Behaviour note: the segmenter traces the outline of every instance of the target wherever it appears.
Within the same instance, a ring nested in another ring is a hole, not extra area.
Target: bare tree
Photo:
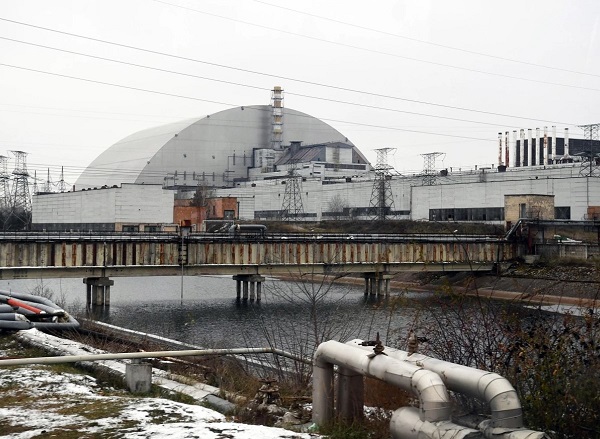
[[[341,220],[346,218],[345,209],[349,208],[348,207],[348,201],[339,194],[335,194],[329,201],[328,206],[328,211],[332,216],[333,219],[337,220]]]
[[[199,184],[197,187],[191,202],[191,206],[200,207],[206,207],[208,204],[208,199],[212,197],[214,191],[211,187],[204,185]]]
[[[478,296],[470,297],[453,291],[448,284],[428,303],[422,308],[414,329],[428,342],[421,344],[422,352],[444,360],[498,373],[508,379],[514,386],[523,405],[525,424],[532,428],[552,432],[552,438],[585,438],[600,437],[600,416],[597,409],[600,398],[600,319],[597,306],[588,307],[584,316],[546,312],[537,305],[525,308],[522,304],[495,301]],[[488,408],[476,401],[456,396],[463,410],[481,414]],[[399,342],[404,348],[405,339]]]
[[[265,284],[263,292],[264,301],[261,307],[261,324],[260,329],[263,337],[270,346],[290,352],[298,356],[311,359],[318,345],[327,340],[347,341],[358,337],[362,334],[369,335],[374,332],[369,330],[374,324],[373,316],[380,311],[365,302],[365,315],[361,318],[356,318],[356,308],[354,304],[349,305],[348,295],[352,292],[347,286],[335,282],[349,273],[332,270],[324,274],[313,271],[309,273],[291,272],[285,276],[285,282],[273,281]],[[294,363],[282,358],[276,358],[275,362],[282,373],[281,380],[292,375],[297,384],[304,385],[308,384],[312,373],[312,366],[300,363]],[[269,301],[278,305],[271,308],[274,312],[268,312],[265,303]],[[304,251],[312,251],[320,245],[316,241]],[[253,340],[246,343],[253,345],[257,341]]]

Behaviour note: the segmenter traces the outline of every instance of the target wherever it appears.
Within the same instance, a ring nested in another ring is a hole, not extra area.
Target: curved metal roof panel
[[[75,185],[77,189],[117,185],[124,183],[151,184],[162,184],[167,177],[176,179],[176,184],[194,186],[200,183],[215,186],[229,186],[234,179],[247,177],[247,169],[252,165],[253,149],[258,148],[271,148],[272,107],[268,105],[231,108],[199,119],[191,119],[137,132],[116,143],[97,157],[80,176]],[[345,136],[321,120],[286,107],[283,111],[283,144],[287,145],[292,141],[301,140],[304,144],[341,141],[350,143]]]

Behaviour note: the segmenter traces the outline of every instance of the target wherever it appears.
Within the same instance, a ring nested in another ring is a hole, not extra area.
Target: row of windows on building
[[[489,208],[461,208],[439,209],[429,209],[429,221],[472,221],[476,222],[487,221],[504,221],[504,207],[491,207]],[[555,207],[554,210],[555,219],[563,219],[567,220],[571,219],[571,210],[569,206],[564,207]],[[528,217],[531,215],[525,214],[524,216]]]

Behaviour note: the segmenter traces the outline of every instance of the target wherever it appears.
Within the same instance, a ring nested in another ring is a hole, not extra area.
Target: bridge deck
[[[448,235],[281,235],[232,237],[228,235],[195,234],[185,237],[167,234],[153,235],[131,234],[0,234],[0,279],[52,277],[95,277],[224,274],[252,274],[271,275],[297,273],[305,274],[415,271],[445,271],[490,270],[496,263],[514,259],[516,250],[513,244],[497,238]]]

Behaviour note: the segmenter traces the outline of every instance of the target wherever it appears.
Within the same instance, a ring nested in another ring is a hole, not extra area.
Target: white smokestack
[[[540,128],[536,128],[536,143],[535,141],[536,147],[535,145],[536,153],[536,165],[540,165],[542,162],[542,158],[540,152],[541,152],[540,143]]]
[[[569,135],[568,128],[565,128],[564,133],[564,157],[567,158],[569,157]]]
[[[551,160],[552,158],[552,163],[556,163],[557,152],[556,147],[556,142],[557,144],[556,137],[556,126],[552,126],[552,153]]]
[[[503,160],[502,141],[502,134],[500,131],[498,134],[499,145],[498,158],[498,166],[502,166],[503,164]]]
[[[511,159],[512,161],[511,166],[512,166],[516,167],[517,165],[516,159],[517,159],[516,155],[517,143],[517,131],[513,129],[513,133],[511,145]]]
[[[548,141],[547,126],[545,126],[544,129],[543,148],[543,164],[545,167],[548,163]]]
[[[532,129],[528,129],[528,166],[533,166],[532,153],[533,149],[532,144]]]
[[[283,134],[283,89],[279,86],[275,86],[272,91],[271,100],[272,114],[271,148],[277,150],[282,150]]]
[[[505,134],[505,140],[504,144],[505,148],[505,157],[504,162],[505,166],[509,166],[510,155],[509,146],[509,131],[506,131]]]

